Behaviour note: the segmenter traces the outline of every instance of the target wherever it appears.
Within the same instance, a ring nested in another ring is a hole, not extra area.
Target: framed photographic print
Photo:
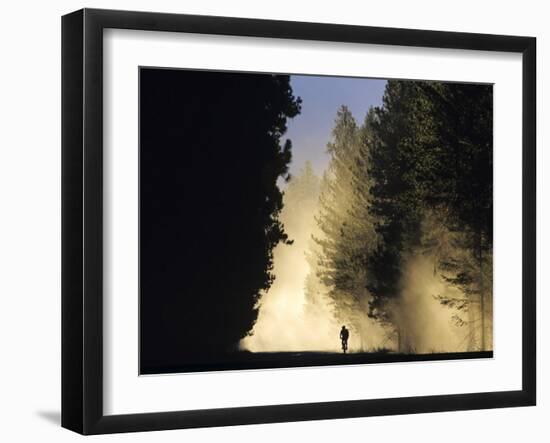
[[[536,393],[536,349],[535,78],[536,42],[534,38],[234,18],[84,9],[62,17],[62,169],[63,175],[62,426],[84,434],[108,433],[535,405]]]

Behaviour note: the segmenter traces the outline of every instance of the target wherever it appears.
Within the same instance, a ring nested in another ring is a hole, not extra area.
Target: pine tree
[[[394,302],[399,297],[404,257],[418,247],[419,243],[422,214],[420,202],[420,190],[417,180],[420,153],[418,149],[421,140],[428,140],[430,136],[428,129],[432,123],[427,119],[423,119],[428,113],[429,103],[419,98],[416,82],[388,81],[383,99],[383,106],[374,110],[375,116],[372,120],[372,129],[375,135],[370,146],[370,155],[371,163],[369,171],[373,181],[371,189],[372,201],[370,210],[376,221],[376,228],[380,241],[368,259],[368,269],[367,286],[373,297],[370,303],[369,315],[382,322],[393,324],[396,330],[398,346],[401,350],[406,348],[406,332],[401,329],[398,321],[393,314]]]
[[[212,358],[236,347],[239,341],[252,328],[257,317],[257,301],[260,293],[270,287],[273,280],[273,248],[289,239],[279,218],[282,207],[282,194],[276,182],[287,177],[291,156],[291,142],[284,139],[288,119],[300,113],[300,100],[293,95],[289,76],[184,70],[146,69],[141,71],[140,180],[141,315],[140,319],[142,367],[157,368],[169,365],[185,365],[191,355]],[[196,332],[206,328],[207,335]]]
[[[433,170],[433,182],[440,186],[426,187],[423,198],[427,205],[445,214],[444,225],[455,234],[455,249],[450,256],[442,259],[442,266],[446,272],[446,280],[463,291],[468,301],[468,323],[475,323],[480,336],[477,344],[470,344],[482,350],[492,348],[492,337],[489,325],[492,314],[492,259],[493,215],[493,175],[492,86],[467,84],[425,82],[420,85],[421,93],[432,102],[433,119],[436,123],[436,135],[439,148],[436,166]]]
[[[359,299],[352,282],[353,277],[350,262],[348,241],[346,235],[349,223],[349,214],[353,189],[351,166],[358,150],[358,127],[348,107],[343,106],[338,110],[332,134],[332,140],[327,145],[327,151],[330,156],[330,163],[322,181],[317,222],[321,232],[319,236],[314,239],[319,248],[318,265],[318,276],[322,284],[328,288],[328,294],[334,305],[336,314],[340,319],[345,318],[356,309]]]
[[[375,135],[371,153],[371,173],[373,180],[371,210],[378,218],[377,230],[381,239],[378,249],[370,256],[368,285],[374,297],[371,306],[371,315],[381,320],[391,320],[392,300],[398,297],[404,258],[418,250],[434,256],[434,273],[439,272],[448,284],[458,287],[465,295],[464,300],[451,299],[442,294],[439,299],[445,305],[468,313],[467,321],[457,316],[457,322],[468,323],[471,329],[476,321],[480,321],[480,349],[487,349],[487,335],[486,319],[491,308],[490,279],[492,240],[492,89],[486,86],[419,82],[389,81],[385,92],[383,106],[377,109],[373,127]],[[473,315],[476,304],[480,305],[478,319]],[[398,337],[404,334],[397,324]]]
[[[370,325],[365,323],[370,295],[365,283],[367,270],[367,256],[377,242],[373,219],[368,209],[370,181],[368,174],[368,145],[371,135],[369,124],[372,114],[361,128],[357,125],[349,109],[343,106],[338,111],[332,134],[332,141],[328,144],[327,150],[331,157],[328,169],[323,179],[320,200],[320,211],[317,220],[321,234],[315,238],[317,262],[317,274],[321,284],[328,289],[328,295],[333,304],[336,316],[343,322],[349,322],[361,340],[361,347],[365,348],[372,343],[369,334]]]

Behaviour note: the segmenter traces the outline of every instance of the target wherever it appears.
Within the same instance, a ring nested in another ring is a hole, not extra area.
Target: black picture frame
[[[236,18],[88,9],[83,9],[62,17],[62,426],[82,434],[95,434],[294,421],[525,406],[536,405],[536,38],[525,37],[370,27]],[[419,47],[509,52],[522,54],[523,83],[522,112],[522,206],[522,390],[509,391],[312,403],[116,415],[105,415],[103,411],[103,342],[102,328],[103,210],[103,30],[108,28],[292,39]]]

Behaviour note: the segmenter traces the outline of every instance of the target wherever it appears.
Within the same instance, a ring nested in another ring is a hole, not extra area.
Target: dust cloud
[[[299,351],[339,351],[339,326],[334,319],[331,308],[328,304],[318,306],[315,315],[311,315],[308,311],[304,289],[304,283],[310,271],[309,265],[305,259],[306,246],[295,240],[294,245],[277,245],[274,254],[274,271],[276,279],[269,291],[262,295],[259,304],[259,315],[251,335],[242,340],[241,347],[254,352]]]
[[[457,313],[453,310],[445,307],[435,298],[442,295],[458,299],[465,298],[460,290],[446,283],[439,273],[434,272],[434,257],[417,254],[406,259],[401,281],[401,292],[391,309],[394,324],[399,325],[400,340],[396,339],[395,347],[404,352],[415,353],[436,353],[465,351],[467,343],[467,331],[465,327],[458,326],[453,317]]]
[[[271,287],[260,298],[258,305],[259,311],[258,318],[249,336],[245,337],[240,343],[241,349],[257,352],[300,351],[339,351],[339,328],[328,300],[319,295],[315,301],[314,310],[307,299],[305,288],[307,278],[312,272],[307,256],[312,242],[312,235],[315,229],[315,214],[317,209],[319,190],[319,179],[314,175],[310,164],[307,164],[300,175],[292,179],[285,190],[283,209],[280,216],[286,231],[293,243],[289,245],[280,243],[274,250],[274,265],[273,272],[275,280]]]
[[[307,164],[305,170],[297,177],[292,179],[285,190],[283,210],[279,216],[293,244],[279,244],[274,250],[274,281],[271,287],[261,295],[257,306],[259,311],[257,320],[252,330],[240,343],[240,348],[253,352],[340,352],[340,329],[343,323],[350,329],[349,352],[396,352],[421,354],[471,351],[474,341],[480,337],[479,313],[475,303],[470,303],[470,309],[459,311],[443,304],[438,297],[456,300],[464,300],[466,296],[458,287],[450,284],[436,268],[437,257],[417,251],[410,252],[403,260],[399,294],[388,302],[390,324],[381,324],[369,317],[368,296],[363,297],[360,302],[347,300],[345,293],[337,301],[328,296],[330,290],[320,282],[315,267],[317,261],[315,244],[312,237],[320,234],[316,219],[319,203],[319,180]]]

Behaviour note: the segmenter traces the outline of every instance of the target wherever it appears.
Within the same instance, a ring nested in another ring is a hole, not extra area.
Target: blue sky
[[[285,136],[291,139],[293,146],[293,156],[290,170],[290,174],[297,174],[308,159],[311,162],[317,174],[322,174],[328,163],[329,158],[326,152],[326,145],[329,140],[337,110],[342,105],[348,106],[358,123],[361,124],[369,107],[381,105],[386,80],[339,77],[309,76],[291,75],[291,82],[294,94],[302,98],[302,110],[300,115],[288,121],[288,130]]]

